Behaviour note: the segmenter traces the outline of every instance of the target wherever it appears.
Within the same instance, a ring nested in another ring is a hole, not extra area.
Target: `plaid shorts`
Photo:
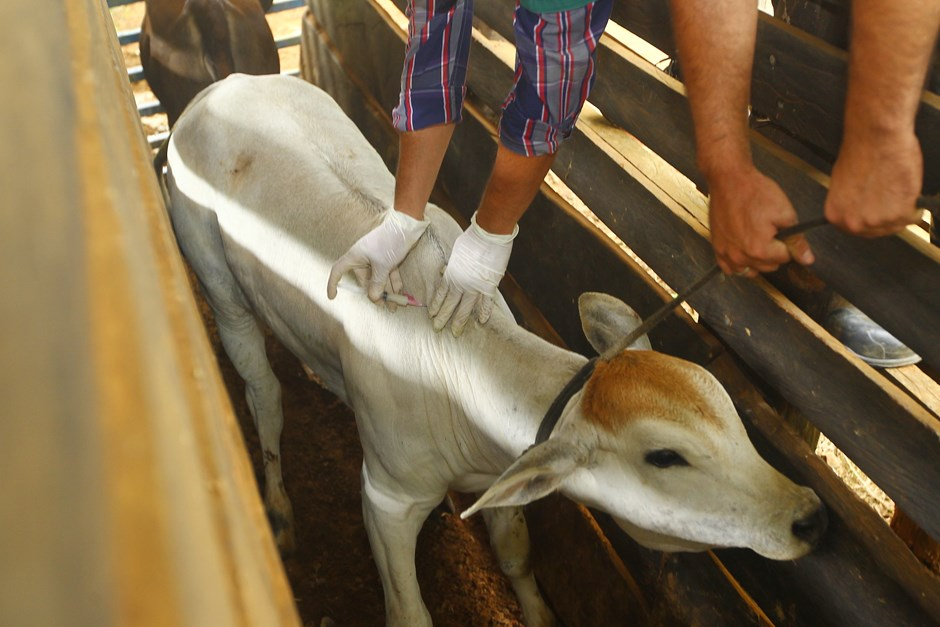
[[[596,0],[576,9],[547,13],[534,13],[517,3],[514,21],[516,54],[514,86],[504,103],[499,128],[500,139],[504,146],[520,154],[534,156],[555,153],[562,140],[570,135],[594,81],[596,64],[596,47],[610,17],[613,0]],[[399,104],[392,111],[393,124],[399,131],[412,131],[440,124],[460,122],[466,88],[466,75],[471,37],[473,0],[409,0],[407,11],[409,19],[409,35],[402,78]]]

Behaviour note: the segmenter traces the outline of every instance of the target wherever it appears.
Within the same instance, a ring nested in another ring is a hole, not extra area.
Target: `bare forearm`
[[[934,0],[856,0],[853,4],[853,24],[843,141],[833,170],[824,213],[830,222],[852,234],[874,238],[895,233],[917,219],[918,213],[914,205],[923,181],[923,163],[920,145],[913,129],[928,64],[940,22],[940,4]]]
[[[670,0],[683,77],[688,92],[695,129],[698,164],[707,178],[724,170],[750,167],[751,161],[748,137],[747,114],[757,21],[757,6],[755,0]]]
[[[852,42],[850,51],[849,82],[846,105],[845,135],[913,133],[915,116],[919,105],[927,68],[940,25],[940,3],[935,0],[854,0],[852,7]]]
[[[709,184],[709,218],[713,246],[718,263],[724,272],[753,276],[758,272],[772,271],[792,257],[802,264],[813,263],[812,253],[805,239],[797,238],[786,244],[776,239],[777,231],[796,222],[796,214],[789,200],[776,183],[762,174],[755,168],[751,157],[747,116],[757,27],[757,2],[753,0],[671,0],[674,27],[680,54],[680,64],[688,93],[695,129],[697,161]]]

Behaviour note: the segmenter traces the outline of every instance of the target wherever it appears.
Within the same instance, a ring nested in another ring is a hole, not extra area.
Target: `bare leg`
[[[395,209],[412,217],[420,220],[424,218],[424,211],[435,182],[448,145],[454,131],[455,124],[445,124],[399,134],[399,160],[396,174]]]
[[[518,154],[499,144],[493,169],[477,214],[477,223],[488,233],[509,235],[532,201],[554,160],[555,154],[530,157]],[[417,219],[423,219],[425,208],[455,127],[452,123],[400,134],[400,154],[396,176],[395,209]]]
[[[554,160],[555,154],[529,157],[518,154],[500,144],[492,172],[480,206],[477,213],[477,224],[486,231],[495,234],[509,234],[527,209],[539,188]]]

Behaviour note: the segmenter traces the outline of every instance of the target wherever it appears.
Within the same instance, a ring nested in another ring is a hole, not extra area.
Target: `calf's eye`
[[[668,449],[660,449],[647,452],[644,459],[646,463],[661,468],[666,468],[678,466],[688,466],[689,464],[683,456],[674,450]]]

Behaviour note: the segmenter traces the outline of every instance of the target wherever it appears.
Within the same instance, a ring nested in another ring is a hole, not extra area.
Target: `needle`
[[[406,291],[400,294],[390,293],[386,291],[382,293],[382,300],[402,306],[427,307]],[[347,291],[364,295],[367,294],[366,290],[360,286],[340,282],[338,287]]]

